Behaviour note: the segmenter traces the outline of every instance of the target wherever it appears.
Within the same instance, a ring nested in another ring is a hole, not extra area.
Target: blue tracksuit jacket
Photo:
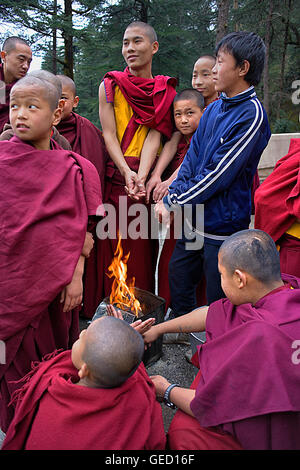
[[[223,235],[229,235],[235,232],[249,227],[251,211],[251,189],[253,178],[259,162],[260,157],[269,140],[271,134],[266,114],[256,95],[254,88],[250,88],[244,92],[232,98],[223,96],[207,108],[200,120],[199,126],[193,137],[189,148],[176,179],[169,187],[169,193],[163,200],[168,210],[174,205],[192,204],[193,208],[198,204],[204,204],[204,232],[208,234]]]

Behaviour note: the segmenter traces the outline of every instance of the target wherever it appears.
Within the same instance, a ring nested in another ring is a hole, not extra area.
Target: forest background
[[[300,104],[300,15],[299,0],[225,0],[219,1],[197,0],[121,0],[107,1],[83,0],[79,1],[67,0],[2,0],[0,7],[0,39],[2,43],[6,37],[17,34],[30,42],[34,54],[42,57],[41,67],[54,73],[62,73],[74,79],[80,101],[77,111],[100,127],[98,112],[98,88],[102,78],[108,70],[123,70],[126,66],[121,53],[123,33],[129,23],[137,19],[151,24],[157,32],[159,43],[159,53],[154,57],[153,73],[174,76],[178,81],[177,91],[191,86],[193,64],[201,54],[214,54],[216,43],[227,33],[240,30],[254,31],[264,39],[266,46],[266,62],[263,78],[256,90],[268,114],[273,133],[299,132]]]

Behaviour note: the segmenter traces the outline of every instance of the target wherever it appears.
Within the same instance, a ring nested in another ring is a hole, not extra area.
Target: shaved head
[[[120,385],[129,377],[134,373],[142,360],[144,352],[144,342],[142,336],[124,321],[113,317],[105,317],[93,321],[86,332],[86,342],[82,357],[95,381],[99,387],[106,388],[112,388]]]
[[[237,269],[248,273],[257,280],[266,285],[270,285],[275,282],[281,281],[281,277],[279,255],[275,244],[271,237],[266,233],[260,230],[249,229],[238,232],[232,235],[223,242],[219,251],[219,256],[220,262],[229,273],[233,274]]]
[[[178,93],[177,94],[174,99],[173,103],[175,103],[182,100],[190,100],[195,101],[195,102],[200,109],[203,110],[205,105],[203,95],[197,90],[193,88],[187,88]]]
[[[19,37],[15,36],[11,36],[5,40],[2,47],[2,51],[4,51],[7,53],[11,52],[12,50],[16,49],[17,44],[19,43],[27,46],[30,47],[29,43],[25,40]]]
[[[15,83],[11,90],[11,96],[17,88],[24,87],[41,89],[44,97],[49,104],[51,110],[54,111],[58,106],[58,102],[60,98],[57,87],[49,81],[30,74],[19,80]]]
[[[75,96],[76,94],[76,86],[74,81],[69,77],[65,75],[57,75],[58,80],[59,79],[62,86],[62,88],[69,88]]]
[[[135,28],[135,27],[143,29],[145,34],[149,39],[151,43],[157,41],[157,35],[153,27],[147,23],[145,23],[140,21],[136,21],[131,23],[127,26],[126,30],[131,28]]]
[[[57,89],[60,97],[62,93],[62,86],[61,82],[57,76],[50,72],[45,70],[37,70],[39,71],[34,71],[29,74],[28,76],[32,77],[36,77],[49,82],[53,84]]]

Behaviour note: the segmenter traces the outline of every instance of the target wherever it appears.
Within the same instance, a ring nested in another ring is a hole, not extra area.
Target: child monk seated
[[[18,398],[15,417],[9,429],[2,449],[51,450],[69,449],[74,450],[156,450],[165,448],[165,436],[162,417],[161,407],[156,400],[154,387],[141,361],[144,353],[144,343],[141,335],[123,320],[111,317],[102,317],[92,322],[88,328],[82,331],[79,338],[70,351],[63,352],[48,360],[42,362],[32,371],[30,380],[26,382]]]
[[[219,252],[219,270],[221,274],[222,287],[227,297],[177,318],[154,326],[144,334],[145,343],[149,343],[165,332],[179,332],[206,331],[206,343],[199,348],[198,353],[200,371],[190,389],[184,389],[160,376],[151,377],[155,385],[157,395],[164,398],[166,402],[175,404],[179,409],[170,426],[168,434],[168,444],[171,449],[300,449],[300,398],[299,349],[300,327],[300,279],[280,273],[279,255],[274,242],[268,234],[259,230],[245,230],[236,233],[223,242]]]

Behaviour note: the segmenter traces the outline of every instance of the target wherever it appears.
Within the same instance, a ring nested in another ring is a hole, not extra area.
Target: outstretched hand
[[[132,327],[143,336],[153,325],[155,322],[155,318],[150,318],[144,321],[143,321],[139,319],[132,323],[131,324]],[[123,318],[122,314],[120,310],[115,308],[113,305],[109,304],[106,308],[108,316],[112,316],[123,320]]]

